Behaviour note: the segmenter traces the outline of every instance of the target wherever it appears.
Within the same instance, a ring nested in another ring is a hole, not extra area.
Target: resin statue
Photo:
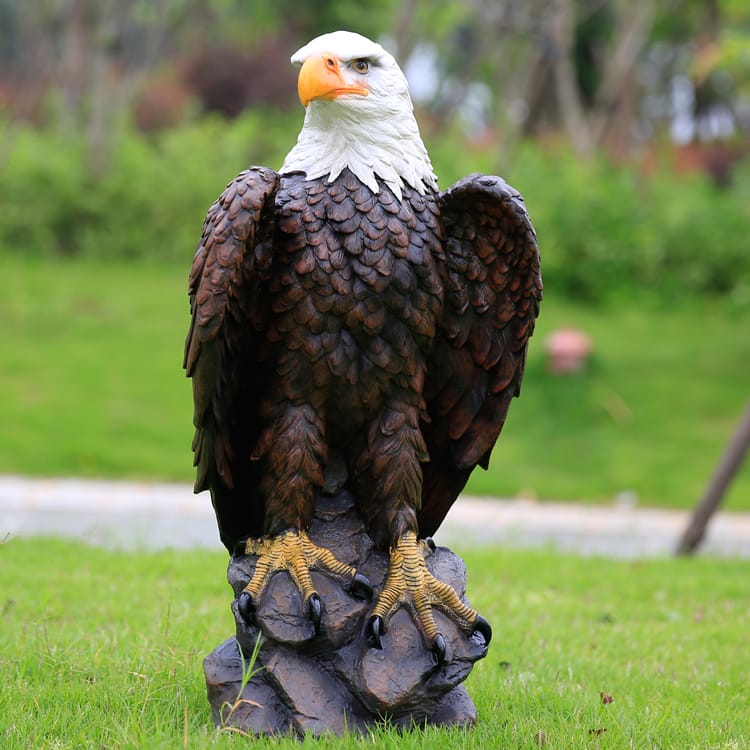
[[[415,119],[406,80],[393,57],[377,44],[357,34],[340,31],[316,38],[291,57],[299,72],[298,92],[306,113],[298,139],[279,171],[254,166],[239,174],[209,210],[190,276],[191,322],[183,361],[194,390],[196,491],[210,490],[222,541],[234,556],[255,561],[234,606],[242,622],[256,627],[262,598],[276,572],[287,571],[312,626],[312,640],[325,630],[327,606],[310,572],[322,573],[368,606],[362,635],[365,649],[388,651],[389,621],[400,608],[410,613],[423,647],[438,668],[451,660],[438,611],[468,637],[490,642],[490,624],[427,568],[432,547],[423,541],[436,531],[477,465],[486,468],[513,398],[519,394],[527,349],[543,293],[536,236],[520,194],[498,177],[474,174],[441,192]],[[321,497],[336,498],[344,493],[376,550],[387,556],[385,580],[370,580],[353,555],[347,562],[314,540],[310,528]]]

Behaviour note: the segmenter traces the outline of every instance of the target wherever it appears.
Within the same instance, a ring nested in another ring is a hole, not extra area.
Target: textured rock
[[[447,644],[447,661],[439,667],[410,611],[404,606],[393,614],[383,639],[383,651],[371,647],[364,633],[373,602],[357,600],[346,589],[348,583],[314,571],[311,576],[322,601],[321,627],[317,636],[297,588],[286,573],[275,574],[258,602],[255,626],[248,626],[237,612],[236,598],[252,576],[256,557],[231,558],[227,576],[236,596],[232,606],[237,625],[236,636],[219,645],[204,661],[208,695],[217,725],[228,725],[254,734],[341,734],[366,730],[368,725],[388,719],[401,728],[427,724],[472,724],[476,718],[475,707],[462,684],[476,661],[486,655],[486,644],[478,633],[468,638],[449,618],[435,610],[435,620]],[[334,498],[321,496],[309,532],[312,541],[331,550],[338,559],[353,566],[370,579],[377,595],[388,572],[388,556],[375,549],[350,495],[343,491]],[[425,559],[431,573],[452,586],[462,598],[465,592],[465,568],[462,561],[448,549],[439,547]],[[242,662],[237,645],[248,658],[260,633],[263,639],[256,666],[261,668],[242,690]]]
[[[242,677],[242,663],[236,639],[232,637],[218,646],[204,661],[204,671],[206,678],[208,698],[213,710],[214,720],[217,726],[227,725],[236,727],[259,734],[271,734],[288,732],[292,726],[290,712],[286,706],[278,696],[274,687],[268,684],[262,672],[248,683],[240,696]]]

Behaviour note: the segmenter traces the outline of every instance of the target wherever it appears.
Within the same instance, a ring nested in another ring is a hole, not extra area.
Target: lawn
[[[432,729],[403,736],[383,729],[366,738],[307,740],[301,746],[315,748],[591,748],[750,749],[750,716],[747,687],[750,682],[750,608],[747,597],[750,562],[706,559],[629,562],[563,556],[555,553],[484,549],[462,552],[469,569],[469,594],[473,603],[493,623],[495,634],[488,657],[476,667],[466,684],[478,708],[479,721],[471,731]],[[246,747],[246,739],[219,733],[212,726],[201,667],[202,657],[232,632],[224,554],[208,552],[125,553],[60,541],[13,539],[0,546],[0,742],[4,748],[157,748]],[[258,741],[253,747],[298,748],[293,740]],[[614,699],[603,703],[602,693]]]
[[[488,473],[476,472],[468,490],[479,494],[610,503],[620,493],[634,494],[642,504],[689,507],[697,500],[737,423],[748,398],[750,308],[727,301],[686,300],[669,307],[644,299],[625,300],[598,308],[564,302],[548,286],[520,400],[514,404]],[[4,290],[0,302],[2,368],[0,377],[0,472],[42,475],[126,477],[184,481],[192,479],[190,444],[192,435],[190,386],[181,369],[182,347],[188,319],[186,288],[189,256],[183,265],[115,262],[23,260],[0,254]],[[595,353],[589,369],[578,377],[552,377],[545,368],[544,340],[551,330],[569,323],[581,327],[594,339]],[[727,497],[727,508],[750,510],[750,466],[745,466]]]

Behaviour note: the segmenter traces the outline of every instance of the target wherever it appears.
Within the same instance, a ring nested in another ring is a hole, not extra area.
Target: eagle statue
[[[315,38],[290,58],[299,69],[298,92],[306,114],[298,139],[279,170],[252,166],[234,179],[208,211],[189,279],[191,318],[183,363],[193,387],[195,491],[210,490],[222,541],[232,553],[259,556],[252,578],[237,600],[241,616],[251,623],[261,594],[274,572],[288,571],[317,629],[323,611],[309,571],[319,569],[348,585],[352,594],[375,599],[366,627],[371,647],[381,648],[390,617],[400,605],[408,606],[438,662],[445,658],[445,641],[432,617],[435,607],[450,616],[468,636],[478,632],[489,644],[491,626],[450,587],[432,576],[425,563],[429,541],[477,465],[485,469],[513,398],[518,395],[528,346],[543,293],[536,236],[520,194],[498,177],[473,174],[441,193],[414,115],[405,75],[384,47],[352,32],[338,31]],[[374,542],[389,555],[389,571],[381,591],[374,591],[368,579],[311,540],[307,532],[320,491],[349,488]]]

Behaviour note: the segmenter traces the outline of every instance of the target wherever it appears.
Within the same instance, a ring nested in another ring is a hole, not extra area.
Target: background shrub
[[[750,253],[746,244],[750,229],[750,166],[738,170],[730,187],[718,188],[703,176],[677,176],[661,171],[647,177],[634,168],[624,168],[601,156],[585,162],[570,153],[528,144],[521,149],[510,168],[500,168],[493,148],[469,149],[456,134],[427,139],[443,188],[470,171],[498,171],[524,194],[540,238],[546,287],[556,295],[595,303],[636,290],[649,290],[666,299],[695,294],[731,294],[746,301],[750,296]],[[217,117],[205,117],[183,127],[149,135],[127,131],[104,174],[96,180],[86,172],[83,138],[62,138],[57,132],[25,128],[18,129],[0,174],[0,251],[40,257],[78,255],[106,258],[153,258],[165,261],[188,259],[195,248],[204,214],[226,183],[247,164],[263,164],[278,168],[301,126],[301,111],[287,116],[255,109],[230,122]]]
[[[738,171],[730,188],[718,188],[705,175],[676,175],[663,171],[647,177],[635,169],[614,165],[603,156],[586,163],[569,154],[549,154],[537,147],[525,147],[513,167],[512,181],[524,194],[539,235],[546,287],[567,298],[594,302],[631,293],[647,291],[669,300],[687,295],[732,293],[743,300],[750,292],[750,255],[746,238],[750,229],[750,168]]]

